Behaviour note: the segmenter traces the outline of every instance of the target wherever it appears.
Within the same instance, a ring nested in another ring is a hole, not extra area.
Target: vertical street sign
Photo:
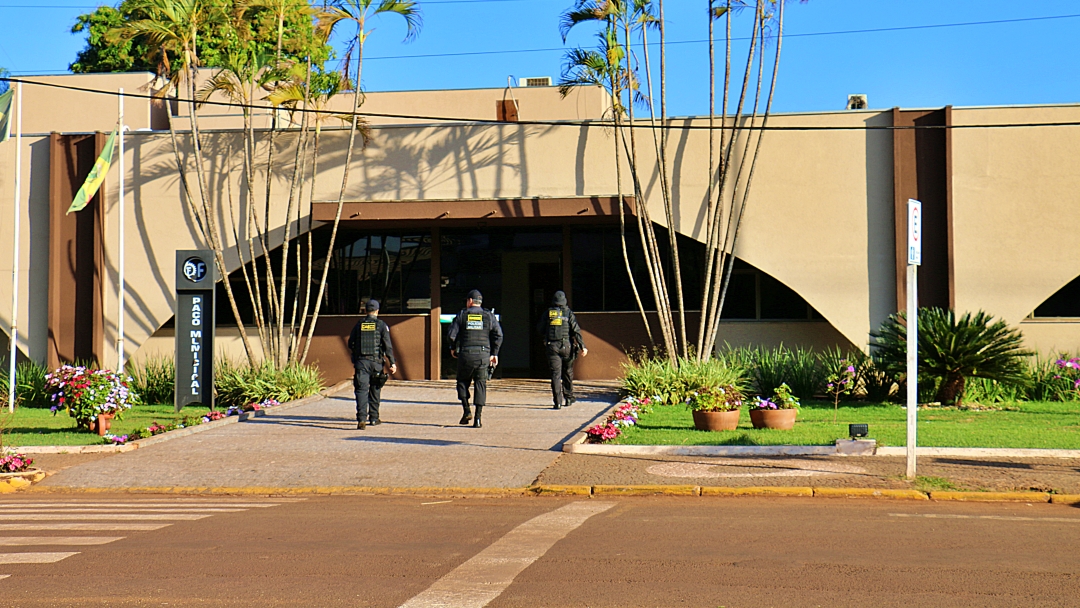
[[[212,408],[214,404],[213,372],[215,325],[215,301],[217,274],[212,250],[176,250],[175,365],[176,363],[175,408],[178,413],[184,405],[200,404]]]
[[[906,454],[907,458],[906,477],[913,480],[916,474],[917,416],[918,394],[918,312],[917,269],[921,262],[922,238],[921,224],[922,216],[922,202],[910,198],[908,202],[907,283],[907,311],[906,315],[907,327],[906,335],[907,353],[906,377],[907,381],[907,431]]]

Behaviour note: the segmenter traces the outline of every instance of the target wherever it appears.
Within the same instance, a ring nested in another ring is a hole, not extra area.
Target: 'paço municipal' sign
[[[214,354],[216,287],[217,276],[212,250],[177,250],[176,256],[175,361],[176,365],[175,406],[177,412],[186,405],[197,404],[213,408],[214,400],[213,369]]]

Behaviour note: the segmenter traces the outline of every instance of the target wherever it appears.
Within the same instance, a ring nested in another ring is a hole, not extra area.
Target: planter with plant
[[[687,401],[687,406],[691,409],[695,428],[705,431],[717,431],[736,430],[739,421],[740,411],[744,398],[738,387],[731,385],[718,387],[702,388],[691,394]]]
[[[124,412],[137,402],[137,396],[128,386],[129,379],[110,370],[93,370],[83,366],[64,365],[47,376],[49,394],[53,404],[52,408],[54,415],[63,407],[79,426],[104,437],[114,419],[120,420]]]
[[[782,383],[769,398],[757,397],[755,402],[749,404],[751,421],[755,429],[767,429],[788,430],[793,429],[800,405],[798,398],[791,394],[791,390],[786,383]]]

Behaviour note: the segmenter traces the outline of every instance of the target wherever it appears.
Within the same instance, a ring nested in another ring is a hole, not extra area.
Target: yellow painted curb
[[[529,488],[532,492],[538,495],[590,495],[592,491],[592,487],[587,485],[540,485]]]
[[[50,493],[87,493],[91,494],[114,493],[209,495],[284,496],[325,495],[391,495],[448,496],[520,496],[526,493],[526,488],[479,488],[457,487],[444,488],[432,487],[370,487],[348,486],[284,487],[254,487],[133,487],[111,488],[103,487],[81,488],[64,488],[43,487],[35,488],[35,492]]]
[[[927,494],[921,491],[905,489],[848,488],[839,488],[817,487],[814,490],[814,496],[832,498],[877,498],[919,500],[929,500]]]
[[[1050,502],[1051,494],[1042,492],[970,492],[948,491],[936,491],[930,493],[930,499],[937,501],[968,501],[991,502]]]
[[[659,495],[664,496],[699,496],[700,490],[699,486],[668,485],[631,485],[627,486],[609,485],[595,485],[593,489],[593,495],[610,495],[645,496]]]
[[[1057,504],[1080,504],[1080,494],[1052,494],[1050,497],[1050,502]]]
[[[700,493],[703,496],[799,496],[808,497],[813,496],[813,489],[809,487],[785,487],[781,486],[773,487],[766,486],[764,487],[702,487]]]

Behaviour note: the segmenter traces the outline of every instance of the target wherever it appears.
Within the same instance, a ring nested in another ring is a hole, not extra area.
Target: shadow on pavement
[[[1014,462],[966,459],[944,458],[935,458],[931,461],[940,464],[950,464],[966,466],[975,466],[999,468],[1027,469],[1029,470],[1034,468],[1031,464]]]

